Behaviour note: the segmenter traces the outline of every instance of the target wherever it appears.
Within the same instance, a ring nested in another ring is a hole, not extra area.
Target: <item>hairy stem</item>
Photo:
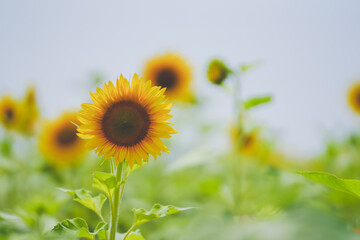
[[[123,184],[117,186],[112,197],[113,198],[110,202],[111,218],[110,227],[109,240],[115,240],[116,238],[117,226],[118,220],[118,216],[120,204],[122,197],[125,184],[125,182],[121,183]],[[125,181],[125,176],[124,169],[125,161],[123,161],[117,166],[116,173],[116,178],[118,183],[122,182],[120,181]]]

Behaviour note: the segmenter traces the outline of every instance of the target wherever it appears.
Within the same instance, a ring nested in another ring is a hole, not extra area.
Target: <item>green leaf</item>
[[[241,66],[241,70],[242,72],[246,72],[256,67],[261,63],[258,62],[255,62],[251,63],[245,64]]]
[[[96,234],[98,240],[107,240],[107,236],[106,231],[107,231],[109,226],[108,225],[107,223],[103,222],[99,222],[95,228],[94,233],[95,234]]]
[[[132,231],[126,239],[127,240],[145,240],[145,239],[141,234],[139,230],[136,231],[133,232]]]
[[[57,233],[60,234],[71,234],[83,239],[87,239],[94,240],[95,236],[89,232],[88,226],[85,220],[81,218],[76,218],[72,219],[67,219],[58,224],[54,227],[52,231]]]
[[[84,219],[80,218],[75,218],[73,219],[68,219],[63,221],[55,226],[52,231],[61,235],[68,234],[75,236],[82,239],[99,240],[105,240],[107,239],[106,230],[108,230],[108,224],[104,222],[99,222],[95,228],[94,233],[91,233],[89,230],[88,225]]]
[[[152,209],[148,211],[144,209],[133,209],[133,212],[135,217],[135,221],[134,225],[138,226],[142,224],[155,219],[160,218],[177,213],[177,212],[184,211],[190,209],[191,209],[191,207],[187,208],[179,208],[174,206],[168,205],[170,206],[164,206],[159,204],[155,204],[152,208]]]
[[[138,229],[134,231],[131,231],[127,236],[127,233],[117,233],[116,235],[116,239],[122,240],[145,240],[145,239],[140,232],[140,230]],[[126,236],[126,239],[125,238]]]
[[[106,197],[102,194],[99,195],[94,197],[91,196],[91,192],[84,189],[73,190],[63,189],[59,189],[73,196],[73,199],[81,204],[95,212],[102,220],[103,218],[101,212],[102,207],[106,200]]]
[[[108,230],[108,223],[104,222],[99,222],[96,226],[94,231],[95,233],[101,230]]]
[[[247,100],[242,104],[244,104],[244,108],[247,110],[256,106],[270,102],[272,99],[272,97],[270,96],[264,96],[260,97],[255,97]]]
[[[8,137],[6,138],[2,141],[0,141],[0,153],[5,157],[10,158],[12,153],[12,147],[13,145],[11,139]]]
[[[116,178],[113,174],[101,172],[96,172],[92,175],[94,176],[93,181],[93,187],[94,187],[102,191],[110,198],[111,198],[114,192],[116,187],[122,183],[118,183]]]
[[[0,231],[1,233],[1,228],[6,226],[7,229],[12,229],[16,231],[22,232],[29,231],[28,227],[29,227],[24,220],[24,219],[17,215],[13,214],[9,214],[4,212],[0,212],[0,226],[1,224]]]
[[[322,172],[300,172],[298,173],[312,180],[339,191],[341,191],[352,195],[356,197],[360,198],[360,180],[352,179],[343,179],[339,178],[336,176],[328,173]]]

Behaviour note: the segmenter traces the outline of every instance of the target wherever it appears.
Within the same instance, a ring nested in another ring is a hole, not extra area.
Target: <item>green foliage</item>
[[[77,217],[79,218],[69,219],[65,220],[58,224],[53,228],[53,232],[60,234],[64,234],[64,233],[72,235],[75,235],[80,238],[89,239],[94,239],[94,237],[89,231],[88,225],[84,219]]]
[[[0,235],[1,237],[1,233],[5,232],[16,231],[24,231],[28,228],[26,225],[26,224],[22,218],[14,214],[9,214],[2,212],[0,212]]]
[[[73,196],[73,199],[81,204],[95,212],[101,219],[103,219],[101,211],[102,207],[106,200],[106,197],[102,194],[99,195],[94,197],[91,196],[91,192],[84,189],[73,190],[63,189],[59,189]]]
[[[9,138],[5,138],[5,139],[1,141],[0,139],[0,155],[1,155],[8,158],[11,157],[12,151],[12,142]]]
[[[353,134],[345,141],[330,141],[326,151],[314,161],[300,161],[296,163],[274,148],[274,142],[262,138],[255,155],[220,151],[210,146],[206,140],[204,144],[185,146],[177,149],[176,143],[170,147],[175,150],[174,154],[158,160],[144,167],[135,163],[133,169],[125,169],[120,178],[127,180],[126,195],[122,198],[117,229],[116,240],[145,240],[137,227],[141,226],[142,233],[149,239],[189,239],[193,240],[214,239],[266,239],[269,229],[281,229],[282,235],[274,235],[273,239],[357,239],[351,228],[359,228],[360,205],[356,197],[360,196],[359,180],[341,179],[331,174],[315,172],[305,172],[300,174],[340,191],[318,191],[323,186],[306,184],[301,176],[292,173],[296,169],[315,169],[353,178],[360,175],[360,135]],[[0,212],[0,240],[29,239],[52,239],[54,233],[60,239],[80,239],[107,240],[109,234],[108,213],[115,204],[105,204],[106,197],[113,198],[117,189],[124,187],[124,181],[119,181],[110,171],[114,172],[114,165],[110,166],[109,162],[89,154],[84,162],[67,169],[52,167],[42,159],[35,147],[28,147],[34,152],[27,154],[18,154],[15,142],[10,138],[11,142],[0,141],[0,210],[7,214]],[[177,206],[200,206],[197,211],[160,221],[151,221],[191,208],[180,208],[156,204],[149,210],[133,208],[134,218],[129,213],[134,206],[151,206],[154,202],[169,202]],[[201,123],[198,130],[204,141],[211,134],[220,134],[214,126],[225,126],[229,122],[222,122],[213,123]],[[55,185],[67,188],[91,187],[91,183],[96,192],[101,191],[100,195],[83,189],[75,190],[62,189],[73,196],[74,200],[85,206],[85,209],[77,204],[66,204],[70,198],[55,191]],[[271,96],[250,98],[244,104],[245,109],[249,109],[271,101]],[[254,127],[244,115],[239,120],[244,132]],[[237,73],[246,72],[257,64],[249,64],[237,69]],[[93,173],[93,183],[89,182],[89,177],[95,168],[98,172]],[[314,196],[309,202],[309,194]],[[66,219],[80,216],[84,218]],[[101,218],[100,222],[93,212]],[[136,170],[135,175],[127,179]],[[167,139],[165,145],[171,143]],[[171,157],[177,158],[170,162]],[[203,105],[199,105],[195,112]]]
[[[145,240],[145,239],[141,234],[139,230],[133,232],[131,232],[126,239],[127,240]]]
[[[96,172],[92,175],[94,175],[93,182],[93,187],[94,187],[102,191],[103,192],[110,198],[112,197],[115,190],[115,188],[124,183],[125,182],[118,182],[116,178],[113,174],[102,172]]]
[[[178,212],[187,210],[192,209],[191,207],[185,208],[179,208],[174,206],[168,205],[170,206],[165,206],[158,204],[154,204],[152,208],[148,211],[144,209],[133,209],[133,211],[135,219],[134,225],[138,226],[149,221],[167,216],[174,214]]]
[[[343,179],[339,178],[336,176],[328,173],[322,172],[298,172],[302,175],[312,180],[339,191],[341,191],[352,195],[356,197],[360,198],[360,180],[352,179]]]
[[[82,239],[96,240],[94,239],[102,240],[106,240],[106,231],[108,227],[107,223],[101,222],[96,226],[94,233],[90,233],[88,225],[84,219],[77,217],[78,218],[71,219],[67,219],[58,224],[54,227],[52,231],[61,235],[64,234],[72,235]]]
[[[243,104],[245,109],[247,110],[259,105],[261,105],[269,102],[273,99],[272,98],[271,96],[264,96],[260,97],[257,97],[251,98],[245,101],[244,102]]]
[[[98,240],[107,240],[107,233],[108,227],[109,229],[108,223],[103,222],[99,222],[95,228],[94,233],[97,237]]]
[[[134,231],[131,231],[129,234],[125,233],[122,234],[118,233],[116,238],[120,240],[145,240],[145,239],[140,232],[140,230],[138,229]]]

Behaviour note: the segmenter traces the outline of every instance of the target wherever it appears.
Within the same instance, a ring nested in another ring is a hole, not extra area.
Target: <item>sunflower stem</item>
[[[240,72],[234,72],[234,91],[233,95],[234,107],[234,114],[237,131],[238,131],[240,135],[237,144],[242,144],[244,139],[244,127],[243,123],[244,113],[243,103],[241,93],[241,79],[242,71]],[[241,154],[237,154],[235,149],[234,156],[235,158],[233,162],[234,174],[235,180],[234,178],[235,189],[234,194],[236,199],[242,199],[242,195],[244,190],[245,177],[245,173],[243,164],[243,160]],[[241,211],[242,200],[238,204]]]
[[[125,185],[125,182],[121,183],[123,184],[118,184],[118,185],[115,189],[112,201],[110,201],[111,219],[110,225],[109,240],[115,240],[116,238],[117,227],[118,221],[118,213],[119,215],[120,204],[122,197]],[[123,161],[117,166],[116,171],[116,176],[115,174],[118,183],[119,183],[126,180],[125,177],[125,173],[124,169],[125,165],[125,161]]]
[[[233,102],[234,108],[234,113],[235,121],[236,123],[241,116],[242,112],[242,108],[241,95],[240,93],[241,89],[240,74],[236,73],[234,75],[234,87],[233,98],[234,104]]]

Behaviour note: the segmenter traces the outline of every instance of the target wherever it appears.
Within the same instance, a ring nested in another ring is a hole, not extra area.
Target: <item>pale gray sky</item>
[[[346,103],[346,92],[348,87],[356,78],[360,78],[360,1],[311,0],[295,1],[282,0],[216,1],[195,1],[191,0],[173,1],[164,0],[140,1],[103,1],[85,0],[37,1],[33,0],[9,1],[1,0],[0,5],[0,95],[9,92],[19,96],[24,92],[29,80],[38,86],[42,109],[45,116],[54,116],[64,109],[75,108],[88,97],[89,81],[92,72],[100,72],[108,79],[114,79],[121,73],[127,76],[136,72],[141,72],[145,59],[168,50],[179,52],[186,57],[194,68],[195,83],[202,95],[216,97],[208,104],[214,109],[214,117],[228,118],[231,111],[226,94],[205,82],[205,65],[211,57],[220,56],[232,65],[259,60],[263,63],[244,78],[243,96],[251,96],[255,94],[270,93],[275,97],[271,105],[254,110],[253,117],[267,125],[278,137],[281,146],[296,154],[311,154],[321,150],[327,136],[343,136],[360,127],[360,119],[352,114]]]

